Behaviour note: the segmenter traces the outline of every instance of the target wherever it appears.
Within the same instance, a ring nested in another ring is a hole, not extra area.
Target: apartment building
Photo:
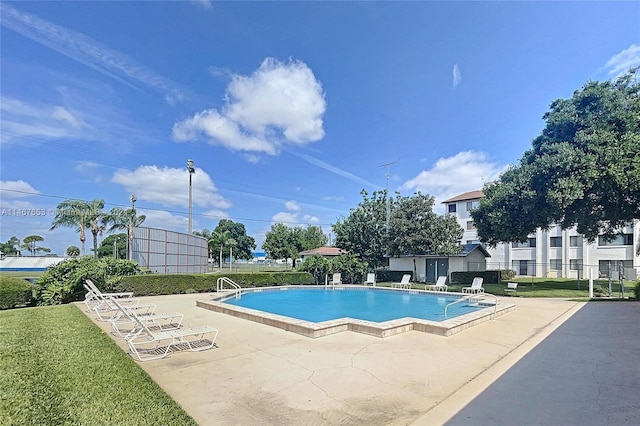
[[[640,275],[640,257],[637,253],[635,245],[640,229],[640,221],[635,220],[624,229],[622,234],[612,241],[607,241],[601,238],[590,244],[574,228],[563,230],[559,225],[547,230],[537,229],[525,243],[503,243],[493,247],[485,247],[491,256],[485,263],[470,264],[469,267],[477,270],[492,269],[512,269],[520,276],[580,278],[589,278],[591,273],[594,278],[635,279]],[[480,200],[484,195],[482,191],[470,191],[444,201],[446,213],[455,216],[463,230],[462,244],[480,243],[470,212],[478,206]]]

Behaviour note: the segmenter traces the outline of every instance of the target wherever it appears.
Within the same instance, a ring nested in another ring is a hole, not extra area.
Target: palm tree
[[[223,251],[225,246],[229,245],[231,239],[232,241],[233,239],[229,230],[220,231],[222,230],[217,230],[212,233],[213,244],[217,247],[220,246],[219,267],[222,268]],[[235,239],[234,242],[235,244]]]
[[[119,207],[111,209],[109,213],[103,217],[103,222],[106,226],[110,225],[108,232],[115,230],[127,230],[127,258],[131,261],[132,253],[132,245],[134,234],[134,229],[139,226],[145,221],[146,217],[145,215],[137,215],[135,208],[125,209]]]
[[[209,230],[205,228],[201,231],[193,231],[193,235],[203,237],[207,239],[208,249],[208,259],[213,259],[213,248],[215,247],[215,243],[216,241],[214,233]]]
[[[105,214],[102,210],[104,207],[104,200],[99,199],[95,199],[89,204],[90,212],[90,229],[93,236],[93,248],[94,258],[98,257],[97,251],[98,249],[98,242],[97,244],[98,235],[102,233],[105,228],[104,222],[100,223],[103,218]]]
[[[56,214],[52,222],[50,229],[51,230],[61,227],[65,227],[76,228],[76,232],[79,232],[82,251],[83,256],[85,253],[85,247],[86,235],[85,230],[91,226],[92,218],[90,213],[91,209],[91,204],[82,200],[66,200],[58,204],[56,210]]]

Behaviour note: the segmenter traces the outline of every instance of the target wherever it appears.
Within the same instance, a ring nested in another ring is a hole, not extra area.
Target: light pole
[[[133,228],[135,223],[131,222],[127,224],[127,259],[132,260],[133,243],[134,234],[133,236],[134,230]],[[138,200],[135,194],[130,194],[130,200],[132,207],[132,214],[129,220],[131,221],[135,221],[136,214],[135,213],[135,202]]]
[[[188,224],[188,234],[191,235],[192,233],[192,176],[195,172],[194,161],[191,159],[187,159],[187,169],[189,173],[189,201]]]

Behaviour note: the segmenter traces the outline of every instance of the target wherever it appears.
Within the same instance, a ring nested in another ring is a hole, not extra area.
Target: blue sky
[[[360,202],[362,188],[370,192],[387,187],[406,196],[418,191],[436,196],[437,203],[465,191],[477,190],[520,157],[544,126],[542,118],[552,100],[569,97],[588,80],[607,80],[640,63],[640,2],[219,2],[197,1],[151,2],[4,2],[0,3],[1,68],[0,241],[35,234],[45,237],[43,244],[62,256],[67,246],[80,244],[73,229],[49,230],[56,204],[66,199],[105,199],[107,209],[129,205],[130,193],[137,196],[136,208],[147,217],[146,226],[188,231],[188,158],[197,166],[193,181],[193,230],[214,229],[221,217],[242,223],[259,244],[275,221],[293,226],[320,225],[328,235],[330,226]],[[35,209],[25,215],[16,209]]]

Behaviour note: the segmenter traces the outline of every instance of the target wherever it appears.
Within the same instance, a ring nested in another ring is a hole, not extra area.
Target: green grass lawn
[[[578,298],[588,300],[589,297],[588,280],[562,279],[537,278],[530,277],[510,280],[518,283],[517,296],[522,297]],[[506,282],[502,284],[482,284],[486,292],[500,296],[504,294],[504,289],[507,285]],[[634,298],[633,289],[635,285],[635,281],[624,281],[624,297]],[[612,282],[612,297],[618,297],[621,295],[619,282]],[[471,283],[462,285],[457,284],[449,285],[448,291],[455,292],[461,292],[463,287],[468,287]],[[594,288],[598,286],[604,289],[608,289],[608,281],[604,280],[594,280]],[[418,289],[424,289],[424,284],[413,283],[411,288]],[[378,286],[389,287],[392,283],[386,282],[377,284]]]
[[[140,367],[74,305],[31,308],[0,311],[0,424],[13,425],[63,425],[67,424],[104,425],[124,424],[147,425],[168,424],[191,425],[197,424]]]

